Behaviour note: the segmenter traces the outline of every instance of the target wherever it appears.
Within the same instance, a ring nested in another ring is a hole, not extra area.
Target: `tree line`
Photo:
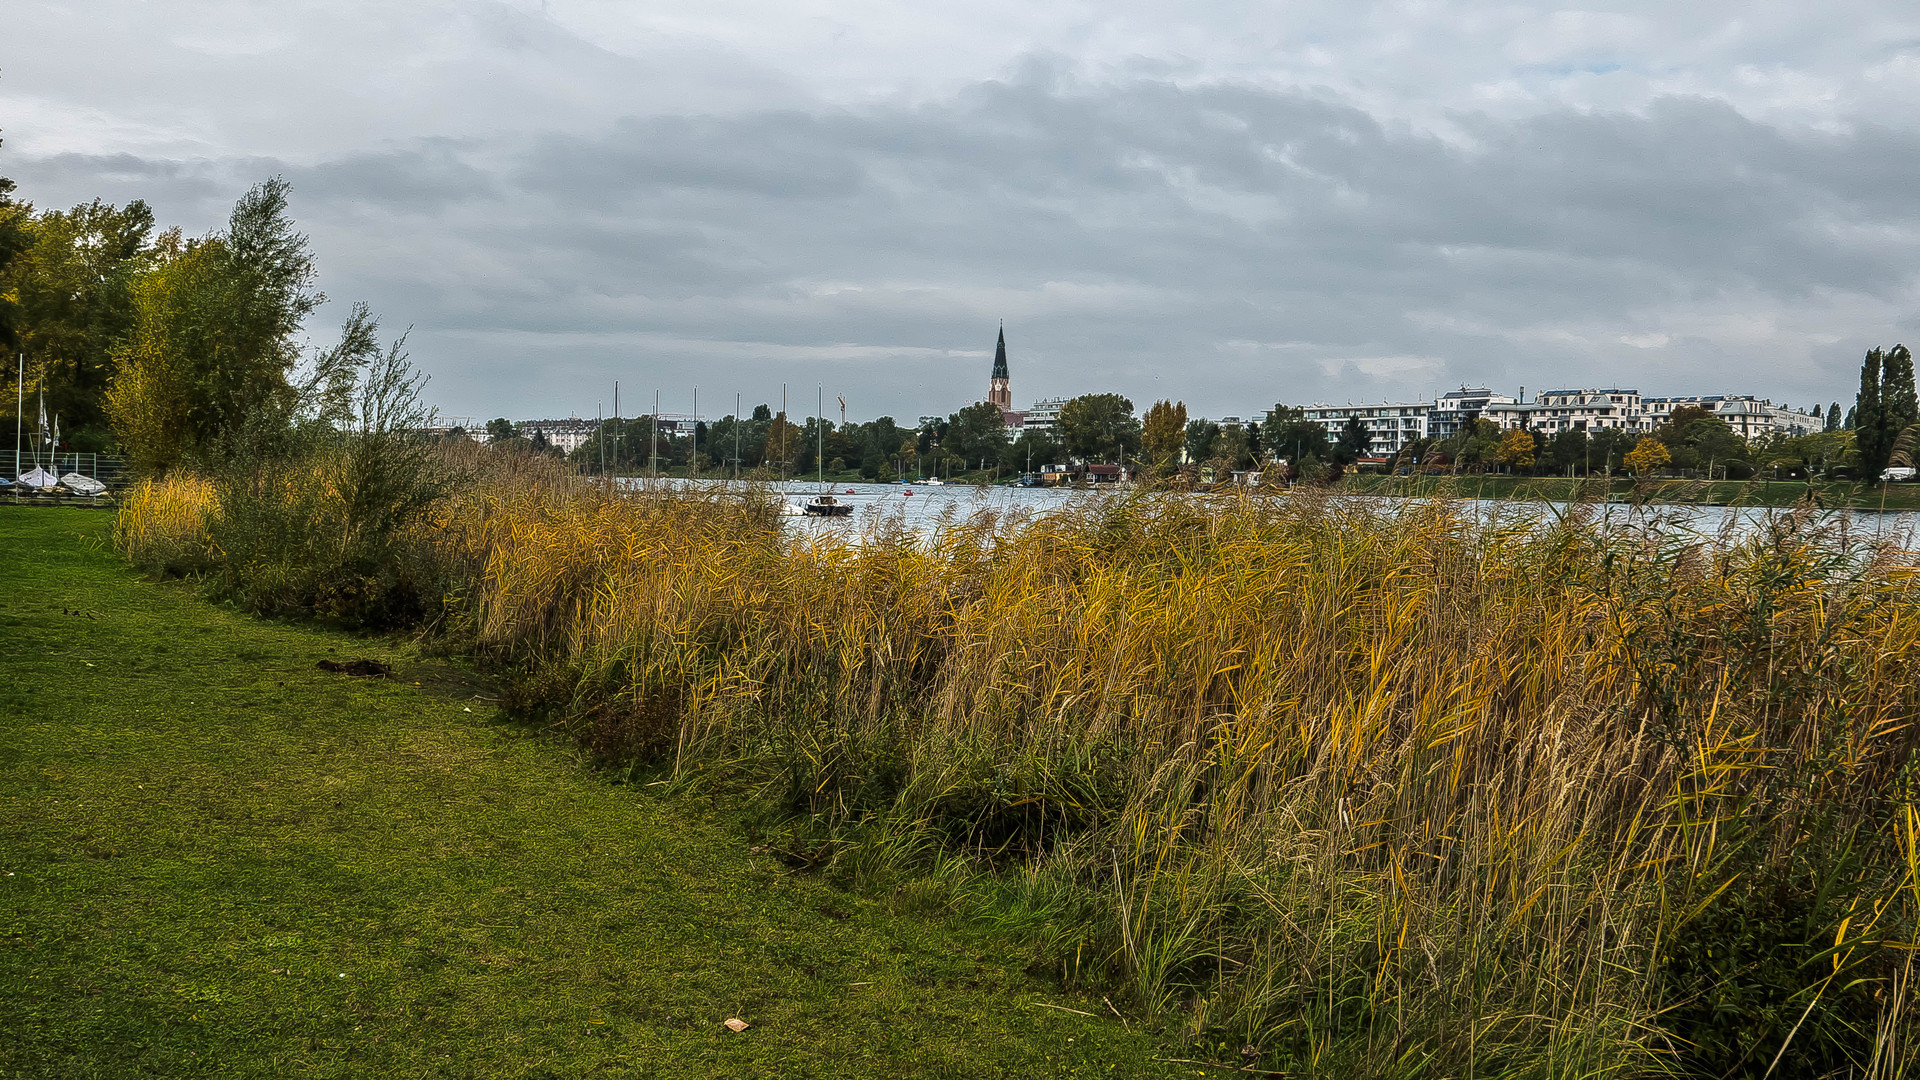
[[[365,305],[355,305],[334,345],[305,349],[299,339],[304,321],[323,303],[313,250],[288,213],[289,184],[278,176],[255,185],[236,202],[223,228],[190,239],[177,227],[161,229],[144,200],[115,205],[98,199],[66,210],[41,210],[15,196],[15,183],[0,176],[0,344],[9,354],[0,383],[8,413],[22,397],[36,427],[41,404],[61,422],[61,450],[122,452],[137,469],[154,474],[182,465],[208,471],[237,456],[270,454],[300,431],[418,423],[425,415],[400,340],[385,348],[376,341],[379,323]],[[394,402],[409,399],[407,417],[392,415]],[[11,354],[24,354],[22,371]]]

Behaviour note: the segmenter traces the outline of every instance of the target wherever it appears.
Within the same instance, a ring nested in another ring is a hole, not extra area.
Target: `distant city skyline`
[[[1609,3],[1605,10],[1532,10],[1482,2],[1247,5],[980,5],[671,4],[363,2],[250,6],[18,0],[0,54],[0,170],[40,207],[147,198],[161,221],[203,234],[254,181],[285,174],[331,301],[308,326],[319,343],[362,298],[409,339],[436,402],[450,414],[589,413],[615,379],[687,401],[691,384],[758,402],[817,381],[846,396],[856,415],[909,417],[971,399],[1005,317],[1018,409],[1037,399],[1105,390],[1219,416],[1276,400],[1345,402],[1485,386],[1629,384],[1668,393],[1756,392],[1802,406],[1850,397],[1863,352],[1920,336],[1920,14],[1895,2],[1793,5]]]

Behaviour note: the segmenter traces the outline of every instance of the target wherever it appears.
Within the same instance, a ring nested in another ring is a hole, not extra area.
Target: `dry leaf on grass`
[[[751,1025],[742,1019],[736,1018],[730,1018],[724,1021],[724,1026],[730,1030],[736,1033],[742,1032],[748,1029]]]

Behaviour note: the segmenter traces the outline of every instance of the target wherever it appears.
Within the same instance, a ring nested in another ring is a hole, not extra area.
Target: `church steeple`
[[[1007,359],[1004,332],[1004,323],[1000,329],[990,383],[988,401],[1005,411],[1011,410],[1010,374]]]

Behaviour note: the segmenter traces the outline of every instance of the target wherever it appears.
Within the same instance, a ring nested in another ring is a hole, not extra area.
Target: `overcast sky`
[[[1851,398],[1863,351],[1920,335],[1920,7],[1904,2],[1651,1],[1564,9],[1503,3],[1219,3],[805,0],[228,3],[8,0],[0,44],[0,167],[37,206],[146,197],[162,221],[208,232],[252,182],[284,174],[332,301],[309,330],[326,341],[351,301],[365,299],[410,341],[442,410],[458,417],[592,415],[620,379],[623,413],[661,390],[663,410],[715,414],[792,393],[795,413],[810,409],[817,381],[858,416],[944,414],[984,395],[997,323],[1005,319],[1016,402],[1096,391],[1185,400],[1196,415],[1248,414],[1278,402],[1410,399],[1473,383],[1504,389],[1623,385],[1654,393],[1748,392],[1801,406]]]

